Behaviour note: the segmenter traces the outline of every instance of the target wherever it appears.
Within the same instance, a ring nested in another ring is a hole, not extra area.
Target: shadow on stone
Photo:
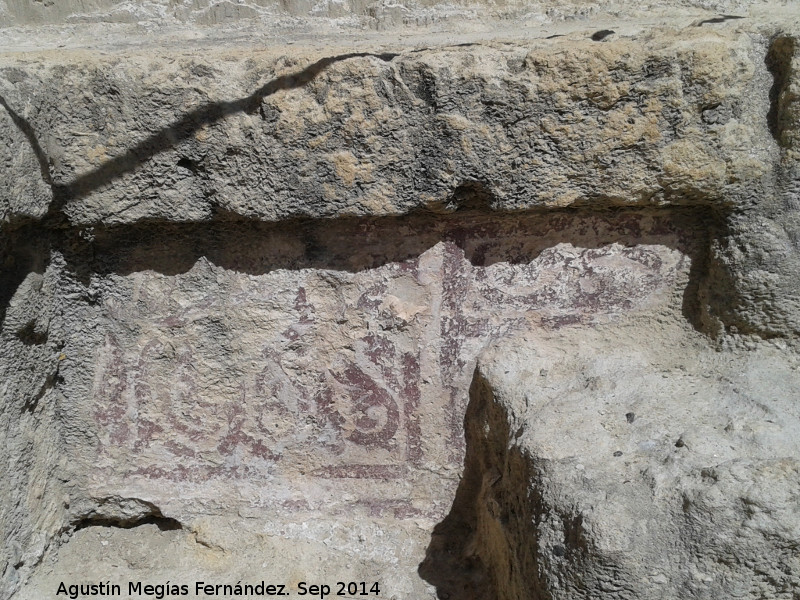
[[[536,505],[542,504],[532,483],[530,462],[513,443],[505,411],[494,402],[490,387],[476,371],[470,390],[470,400],[464,421],[466,444],[465,468],[450,513],[435,528],[424,560],[417,569],[420,576],[435,587],[440,600],[545,600],[550,598],[538,576],[536,549],[536,514]]]
[[[640,263],[648,280],[662,276],[657,257],[633,249],[639,246],[658,246],[677,250],[690,261],[689,278],[683,289],[682,313],[695,328],[702,331],[707,254],[712,222],[695,210],[623,210],[611,211],[571,210],[540,212],[501,213],[488,209],[489,192],[476,193],[471,187],[454,196],[455,210],[443,213],[420,211],[403,216],[308,219],[274,223],[229,217],[205,223],[186,224],[146,221],[125,225],[85,228],[75,227],[43,230],[36,223],[16,229],[7,238],[7,267],[0,275],[0,318],[26,274],[32,270],[42,273],[53,252],[64,257],[67,274],[85,287],[95,277],[151,270],[167,276],[186,273],[201,259],[229,270],[258,276],[279,269],[316,269],[357,273],[387,264],[414,260],[439,243],[454,245],[473,267],[480,270],[501,263],[512,265],[528,264],[560,247],[589,250],[591,256],[609,253],[613,245],[634,264]],[[630,308],[630,299],[619,291],[604,288],[586,292],[576,290],[575,308],[587,315],[620,304],[619,309]],[[538,291],[528,298],[532,311],[545,298]],[[625,282],[607,282],[618,287]]]

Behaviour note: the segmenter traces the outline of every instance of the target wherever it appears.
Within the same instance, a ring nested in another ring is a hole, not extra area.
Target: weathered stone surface
[[[288,34],[301,35],[311,29],[346,32],[368,29],[389,30],[403,28],[407,31],[423,26],[445,25],[452,28],[456,23],[467,30],[497,27],[497,19],[504,19],[506,25],[528,23],[541,27],[543,23],[592,19],[599,22],[614,16],[619,22],[619,13],[630,16],[688,19],[698,23],[700,15],[708,20],[720,17],[715,11],[740,14],[746,11],[760,16],[762,20],[769,15],[779,18],[792,12],[783,10],[789,2],[766,2],[755,0],[680,0],[643,6],[632,0],[589,2],[582,0],[551,0],[544,2],[461,0],[444,2],[433,0],[410,0],[400,3],[383,0],[352,0],[345,2],[321,0],[4,0],[0,5],[0,17],[5,25],[23,27],[37,25],[40,31],[49,32],[40,25],[52,24],[68,30],[72,27],[102,24],[105,28],[114,27],[112,39],[119,43],[119,32],[142,34],[141,28],[151,34],[161,28],[167,29],[185,24],[193,26],[193,36],[201,35],[205,26],[222,27],[225,34],[240,33],[243,28],[266,28]]]
[[[724,329],[773,336],[800,330],[796,273],[795,156],[790,144],[794,110],[795,38],[784,34],[770,41],[757,34],[718,32],[696,26],[677,35],[668,31],[601,43],[587,38],[519,43],[490,43],[400,52],[385,50],[294,55],[223,47],[202,56],[170,50],[165,58],[117,53],[106,59],[76,51],[55,59],[48,55],[7,56],[4,80],[5,123],[11,142],[2,205],[4,220],[14,226],[47,215],[46,222],[88,227],[152,220],[200,222],[232,217],[274,221],[303,217],[398,215],[421,209],[449,212],[471,196],[497,210],[682,206],[709,207],[719,228],[711,253],[705,329],[718,336]],[[38,162],[43,178],[36,184],[27,176]]]
[[[798,11],[790,6],[747,4],[745,19],[716,16],[689,2],[644,19],[640,7],[622,4],[596,15],[582,3],[496,7],[370,6],[181,2],[22,3],[5,1],[0,13],[11,16],[0,51],[0,440],[0,597],[43,599],[62,581],[276,581],[296,592],[299,581],[381,581],[382,597],[521,598],[791,598],[797,583],[796,353],[800,321],[797,146]],[[414,29],[412,39],[349,34],[315,40],[318,18],[339,10],[352,26],[412,22],[427,10],[444,21],[480,15],[469,35]],[[127,21],[140,18],[89,41],[100,29],[76,21]],[[32,33],[41,36],[42,50],[9,51]],[[303,41],[290,47],[274,36],[294,11],[297,22],[280,34]]]
[[[173,52],[157,57],[116,54],[104,59],[79,53],[31,58],[21,71],[15,56],[6,71],[6,103],[27,120],[42,149],[24,148],[27,158],[3,173],[9,184],[31,171],[33,153],[50,165],[54,201],[72,223],[85,225],[129,223],[145,219],[203,222],[222,212],[273,221],[302,216],[392,215],[423,207],[446,209],[459,189],[482,190],[497,209],[515,210],[538,207],[700,205],[739,209],[767,190],[777,154],[766,120],[770,80],[763,62],[767,48],[745,35],[696,28],[689,32],[599,43],[590,39],[507,44],[491,43],[400,52],[344,52],[319,56],[267,51]],[[30,207],[16,207],[6,200],[4,221],[42,213],[44,197],[32,196]]]
[[[8,308],[5,323],[12,336],[6,341],[10,369],[23,369],[33,348],[50,351],[51,385],[22,410],[32,419],[51,420],[59,433],[44,452],[65,483],[66,507],[57,507],[66,523],[135,522],[155,514],[177,520],[192,533],[207,520],[229,522],[232,514],[260,523],[255,531],[275,537],[276,522],[292,541],[303,533],[290,528],[324,514],[324,529],[358,516],[362,527],[390,527],[382,544],[401,549],[409,531],[386,522],[434,523],[446,514],[462,465],[464,402],[477,353],[493,340],[516,328],[558,329],[566,324],[611,322],[624,313],[671,314],[694,310],[687,293],[692,263],[703,252],[704,226],[687,216],[658,213],[563,213],[508,215],[469,211],[452,215],[309,222],[289,230],[272,225],[140,226],[95,231],[93,242],[65,242],[43,278],[59,289],[46,304],[61,306],[58,315],[35,303],[42,294],[42,276],[28,276]],[[426,534],[413,525],[417,562],[422,560]],[[29,398],[21,383],[7,391],[8,398]],[[69,402],[69,412],[50,413],[52,406]],[[378,571],[390,578],[391,563]],[[74,289],[67,304],[58,301]]]
[[[795,598],[800,580],[798,545],[800,469],[798,458],[798,358],[776,349],[761,349],[739,357],[713,351],[695,335],[651,322],[649,340],[642,340],[642,323],[622,326],[564,329],[555,334],[507,338],[482,356],[477,368],[466,418],[467,452],[465,472],[451,514],[438,528],[422,571],[439,587],[441,597],[478,598],[776,598]]]

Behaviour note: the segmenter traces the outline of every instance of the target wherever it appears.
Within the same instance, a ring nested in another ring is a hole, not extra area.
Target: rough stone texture
[[[45,598],[63,581],[276,581],[296,591],[299,581],[380,581],[385,598],[625,598],[795,598],[798,589],[797,362],[800,304],[798,9],[787,3],[681,3],[673,7],[614,4],[595,9],[579,2],[501,6],[235,2],[6,2],[0,4],[0,115],[0,441],[0,598]],[[387,28],[391,34],[356,33],[356,27]]]
[[[690,19],[696,20],[718,18],[721,13],[758,16],[760,22],[780,22],[782,9],[792,6],[790,1],[766,2],[762,0],[677,0],[645,4],[629,0],[602,0],[590,3],[583,0],[545,0],[541,1],[501,0],[490,2],[475,0],[438,1],[434,0],[408,0],[400,3],[386,0],[23,0],[3,0],[0,4],[0,17],[5,25],[33,29],[38,32],[64,31],[84,34],[87,30],[119,43],[118,32],[146,34],[165,29],[174,35],[176,26],[191,25],[191,29],[180,32],[186,37],[206,36],[205,27],[221,28],[226,36],[262,30],[281,33],[292,40],[310,31],[345,32],[372,30],[407,33],[423,26],[452,32],[454,27],[470,31],[525,24],[540,26],[567,21],[588,21],[594,23],[622,17]]]
[[[553,334],[508,338],[483,355],[474,377],[466,420],[467,452],[465,471],[451,514],[438,528],[423,570],[445,596],[464,598],[756,598],[795,599],[800,582],[800,475],[797,392],[800,381],[797,356],[775,349],[762,348],[740,356],[716,352],[694,334],[650,321],[651,343],[642,343],[642,323],[630,322],[614,326],[570,327]]]
[[[30,349],[52,349],[50,383],[22,411],[32,419],[52,419],[59,433],[44,452],[65,482],[67,523],[132,522],[155,515],[176,519],[192,532],[210,517],[221,520],[232,513],[259,523],[258,532],[273,535],[276,521],[283,530],[323,515],[326,529],[333,522],[401,521],[433,524],[446,514],[462,464],[464,403],[477,353],[494,339],[517,327],[558,328],[571,323],[597,324],[627,313],[669,314],[693,310],[687,294],[692,261],[703,250],[704,229],[686,216],[654,213],[501,215],[470,211],[453,215],[310,222],[290,231],[272,225],[144,226],[96,232],[93,243],[66,247],[44,277],[31,275],[21,284],[5,318],[14,334],[9,353],[19,352],[18,369],[30,360]],[[33,312],[47,277],[53,277],[54,298],[75,295],[46,326],[47,308]],[[402,548],[406,530],[396,527],[380,541],[382,547]],[[69,401],[70,412],[48,416],[49,407]],[[426,531],[415,526],[418,552],[424,549]],[[390,565],[380,565],[381,578],[391,577]],[[8,396],[28,398],[24,389],[13,389]],[[393,583],[395,592],[422,593]],[[76,279],[81,268],[87,271],[86,285]],[[352,255],[353,239],[359,239],[359,254]]]
[[[446,209],[457,189],[486,193],[495,209],[678,205],[740,207],[762,192],[778,156],[766,122],[770,81],[763,63],[767,51],[742,34],[724,34],[697,28],[686,34],[600,44],[589,39],[532,44],[492,44],[408,52],[352,52],[310,58],[241,49],[198,57],[195,52],[159,57],[68,58],[58,63],[33,57],[22,75],[14,68],[6,101],[28,120],[32,129],[49,132],[40,149],[51,165],[52,198],[74,225],[130,223],[144,219],[200,221],[225,213],[272,221],[304,216],[391,215],[422,207]],[[34,194],[28,206],[4,208],[4,221],[42,214],[49,198]],[[12,182],[31,172],[32,160],[20,161],[20,169],[8,169],[3,176]]]

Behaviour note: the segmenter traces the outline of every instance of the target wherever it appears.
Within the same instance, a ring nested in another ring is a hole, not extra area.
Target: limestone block
[[[798,553],[800,473],[798,458],[798,359],[776,349],[762,349],[740,357],[717,353],[695,335],[657,327],[645,341],[637,327],[625,325],[593,329],[569,328],[552,335],[511,337],[486,352],[478,362],[466,416],[467,448],[465,471],[450,515],[438,526],[421,572],[437,585],[440,597],[477,598],[722,598],[794,598],[800,576]]]
[[[789,3],[719,2],[683,2],[642,7],[637,3],[392,3],[247,0],[0,2],[0,600],[52,598],[60,581],[271,582],[298,598],[302,582],[375,581],[385,599],[794,598],[798,585],[797,349],[800,332],[800,207],[797,160],[799,11]]]

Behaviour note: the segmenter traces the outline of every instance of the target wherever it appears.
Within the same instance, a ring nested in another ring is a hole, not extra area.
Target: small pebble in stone
[[[552,550],[553,554],[558,557],[562,557],[566,554],[566,550],[563,546],[559,545],[555,545]]]
[[[615,451],[613,454],[613,456],[618,457],[622,456],[622,451]]]
[[[675,443],[675,447],[681,448],[685,446],[685,443],[682,438],[679,438]]]
[[[635,419],[635,413],[633,412],[627,412],[625,416],[628,423],[633,423]]]

